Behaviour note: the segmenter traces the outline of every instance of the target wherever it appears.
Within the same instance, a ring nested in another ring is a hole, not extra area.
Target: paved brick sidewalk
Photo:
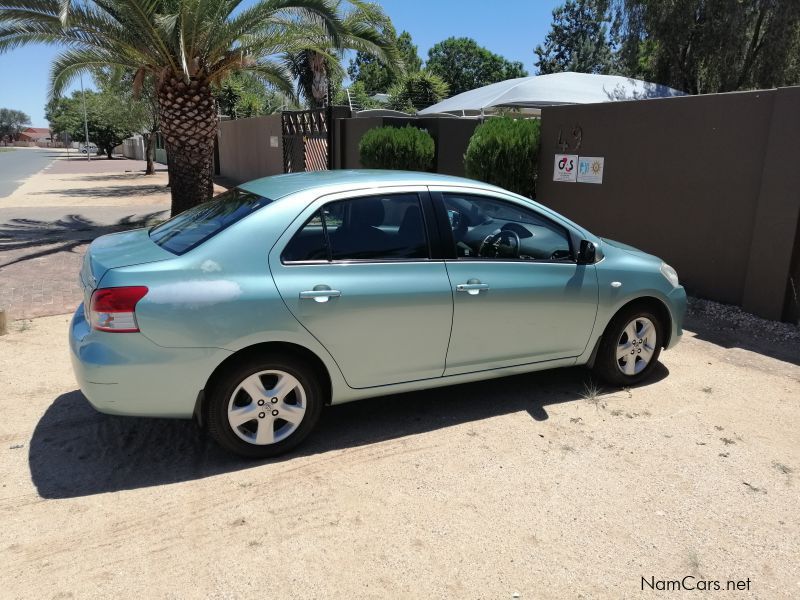
[[[11,321],[72,312],[83,299],[77,278],[83,257],[90,241],[98,236],[143,225],[145,221],[159,220],[168,217],[169,195],[164,170],[151,177],[143,176],[144,162],[124,159],[112,160],[101,159],[93,160],[59,158],[43,171],[27,180],[13,195],[0,202],[0,309],[6,309]]]
[[[145,205],[124,207],[76,207],[65,215],[63,207],[0,209],[0,308],[5,309],[13,320],[71,312],[82,299],[78,281],[78,275],[84,254],[91,240],[102,235],[140,226],[168,217],[167,209]]]
[[[83,299],[78,282],[78,275],[82,259],[89,243],[73,246],[72,251],[60,251],[60,245],[41,246],[37,248],[37,252],[52,252],[52,254],[35,258],[25,259],[26,250],[8,251],[0,253],[0,260],[4,262],[23,260],[0,269],[3,278],[0,282],[0,307],[6,310],[12,320],[24,319],[72,312]]]

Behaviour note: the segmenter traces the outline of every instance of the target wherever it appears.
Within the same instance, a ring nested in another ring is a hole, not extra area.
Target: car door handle
[[[341,291],[332,289],[315,289],[313,290],[301,291],[299,294],[300,299],[313,299],[317,302],[327,302],[332,297],[341,297]]]
[[[489,285],[484,283],[476,282],[471,280],[467,283],[461,284],[457,284],[456,291],[461,292],[466,292],[471,295],[475,295],[479,294],[482,290],[489,290]]]

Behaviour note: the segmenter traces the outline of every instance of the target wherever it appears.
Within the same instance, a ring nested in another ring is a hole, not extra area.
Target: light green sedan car
[[[86,297],[72,319],[70,341],[73,366],[82,391],[96,409],[109,414],[197,419],[224,448],[247,457],[271,457],[294,447],[314,429],[324,405],[551,368],[586,365],[606,382],[621,386],[637,384],[650,375],[662,350],[678,343],[687,299],[674,270],[657,258],[629,246],[599,238],[542,205],[499,188],[471,180],[431,174],[366,170],[292,174],[260,179],[231,190],[156,227],[109,235],[92,242],[80,273]]]

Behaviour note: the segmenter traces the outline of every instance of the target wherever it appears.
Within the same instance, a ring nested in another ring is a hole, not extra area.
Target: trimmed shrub
[[[434,162],[435,146],[434,141],[430,134],[410,125],[401,128],[389,127],[381,127],[372,129],[366,132],[360,141],[359,148],[361,163],[368,168],[374,168],[421,171],[430,170]]]
[[[535,187],[540,139],[540,119],[513,119],[509,117],[490,118],[476,129],[468,146],[465,156],[465,170],[468,177],[496,185],[531,198],[535,197]]]

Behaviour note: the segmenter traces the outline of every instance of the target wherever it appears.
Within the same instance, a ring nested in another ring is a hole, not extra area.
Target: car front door
[[[598,298],[598,286],[594,265],[576,265],[572,235],[565,226],[515,199],[463,191],[431,188],[441,219],[446,219],[452,232],[453,258],[446,261],[454,298],[453,325],[444,374],[449,375],[579,356],[585,350],[595,321]]]
[[[287,231],[270,254],[270,267],[277,286],[288,308],[298,320],[334,357],[350,387],[363,388],[443,376],[452,318],[452,294],[443,259],[431,260],[431,235],[436,235],[429,195],[424,187],[414,188],[395,188],[367,194],[340,194],[319,199],[307,209]]]

